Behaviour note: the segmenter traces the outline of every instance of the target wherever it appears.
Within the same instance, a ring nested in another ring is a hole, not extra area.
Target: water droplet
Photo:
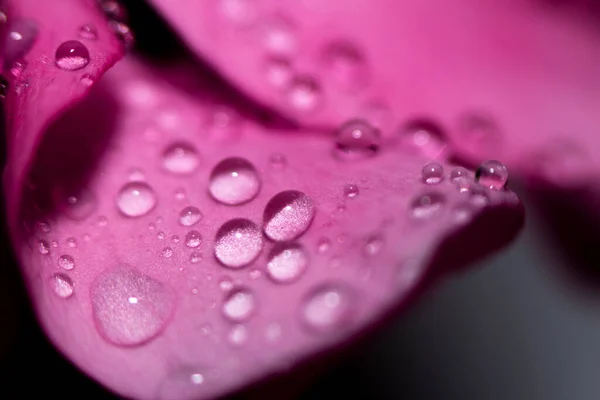
[[[200,163],[200,157],[197,151],[191,144],[184,142],[178,142],[172,144],[165,149],[163,153],[163,166],[165,170],[177,174],[188,174],[194,172]]]
[[[225,317],[232,321],[237,322],[245,321],[255,312],[256,302],[254,294],[250,291],[246,289],[238,289],[228,295],[223,304],[222,311]]]
[[[36,223],[36,227],[39,232],[44,233],[50,233],[52,229],[50,223],[46,221],[39,221]]]
[[[97,38],[97,31],[95,27],[91,25],[87,24],[82,26],[81,26],[79,30],[79,37],[85,39],[92,40],[96,40]]]
[[[450,177],[450,181],[454,183],[458,183],[460,178],[468,179],[469,177],[469,173],[465,168],[461,167],[456,167],[451,170]]]
[[[150,224],[149,222],[149,230],[152,231],[156,229],[156,225],[155,224],[151,222]]]
[[[271,168],[276,169],[282,169],[286,167],[287,165],[287,160],[286,158],[283,154],[277,153],[270,156],[269,161]]]
[[[286,99],[289,106],[294,110],[300,112],[310,112],[315,110],[320,104],[322,100],[322,91],[320,85],[314,78],[307,76],[296,76],[290,81],[286,91]]]
[[[261,271],[257,269],[253,269],[249,271],[249,275],[251,280],[255,280],[259,279],[262,275]]]
[[[37,246],[39,253],[43,255],[48,255],[50,252],[50,246],[48,242],[44,240],[40,240],[39,242],[38,240]]]
[[[249,201],[256,197],[260,190],[261,184],[258,174],[254,166],[248,160],[241,158],[234,157],[225,159],[218,163],[213,169],[210,176],[209,191],[212,197],[219,202],[228,205],[238,205]]]
[[[162,331],[173,308],[173,297],[171,291],[161,282],[128,267],[120,267],[105,272],[98,276],[92,285],[91,290],[92,304],[95,322],[100,333],[107,340],[117,345],[128,346],[138,345],[148,341],[155,337]]]
[[[0,76],[0,98],[5,98],[8,92],[9,87],[9,83],[8,82],[4,77]]]
[[[73,248],[77,247],[77,242],[75,238],[71,237],[68,237],[66,241],[68,247]]]
[[[66,270],[70,270],[74,268],[75,264],[73,257],[69,255],[63,255],[59,257],[58,262],[59,267],[64,269]]]
[[[461,177],[459,177],[454,180],[455,184],[460,193],[468,193],[471,189],[471,185],[472,187],[470,180],[467,178]]]
[[[180,201],[184,200],[186,197],[186,193],[184,189],[182,188],[177,188],[174,193],[175,198]]]
[[[326,47],[324,54],[324,62],[330,81],[336,85],[340,89],[347,92],[355,92],[365,87],[368,82],[368,71],[364,57],[360,51],[352,44],[348,42],[335,42]]]
[[[11,65],[10,70],[11,75],[16,78],[20,77],[26,68],[28,64],[25,60],[17,60]]]
[[[171,238],[174,243],[178,243],[180,239],[178,235],[173,235],[172,238]]]
[[[494,160],[486,160],[477,169],[475,177],[476,181],[484,187],[495,190],[499,190],[504,189],[508,180],[508,172],[506,167],[501,162]]]
[[[57,49],[55,55],[55,62],[58,67],[64,70],[70,70],[70,71],[82,69],[89,63],[90,59],[89,51],[81,42],[72,40],[62,43]]]
[[[267,51],[272,54],[287,55],[294,53],[297,49],[296,27],[289,19],[281,15],[277,15],[262,23],[260,27],[262,36],[262,41]]]
[[[92,76],[85,74],[87,75],[83,75],[80,80],[80,83],[85,86],[88,87],[92,86],[94,84],[94,80]]]
[[[414,119],[400,129],[400,140],[403,145],[411,149],[416,149],[419,153],[428,158],[437,159],[445,154],[447,146],[447,142],[442,128],[435,123],[427,119]]]
[[[302,192],[294,190],[287,190],[279,193],[271,198],[265,207],[263,218],[264,228],[265,234],[271,239],[277,241],[290,241],[302,235],[309,227],[314,217],[316,212],[314,203],[311,198]]]
[[[194,225],[198,223],[201,219],[203,215],[197,207],[189,206],[182,209],[179,215],[179,221],[181,225],[189,227]]]
[[[428,184],[438,184],[443,180],[444,176],[444,170],[441,164],[434,162],[430,162],[425,165],[422,169],[421,175],[424,182]]]
[[[198,247],[201,243],[202,242],[202,238],[199,232],[195,230],[192,230],[186,234],[185,240],[186,246],[190,248],[194,248]]]
[[[320,238],[317,244],[317,249],[318,253],[323,254],[329,251],[329,250],[331,246],[331,242],[329,239],[325,238]]]
[[[233,289],[233,283],[231,279],[227,277],[225,277],[219,282],[219,286],[222,291],[227,292]]]
[[[91,192],[85,189],[83,189],[76,193],[72,194],[65,197],[59,194],[61,201],[60,207],[66,216],[74,220],[81,221],[86,219],[97,209],[97,201],[95,195]]]
[[[230,21],[239,25],[244,26],[254,22],[257,16],[256,9],[254,5],[254,0],[219,0],[219,11]]]
[[[248,339],[248,330],[243,324],[238,324],[233,326],[230,330],[228,334],[228,339],[231,344],[236,346],[240,346],[244,344]]]
[[[114,20],[109,21],[109,26],[119,39],[122,41],[126,48],[131,48],[135,42],[135,38],[129,26],[123,22],[116,21]]]
[[[195,251],[190,254],[190,262],[193,263],[197,263],[201,262],[203,258],[201,253]]]
[[[239,136],[243,129],[243,119],[236,110],[228,106],[220,105],[214,108],[208,116],[208,120],[206,122],[207,126],[207,130],[212,138],[218,140],[230,140]]]
[[[195,385],[198,385],[203,383],[204,382],[204,378],[202,374],[196,373],[190,375],[190,382]]]
[[[163,240],[165,237],[165,233],[163,231],[159,231],[157,234],[157,238],[160,240]]]
[[[162,250],[162,256],[165,258],[171,258],[173,255],[173,251],[171,247],[167,247]]]
[[[343,189],[344,195],[345,197],[349,198],[353,198],[357,197],[359,193],[359,189],[357,185],[353,184],[346,184]]]
[[[269,277],[274,281],[278,283],[289,283],[294,282],[299,279],[306,270],[308,263],[308,256],[301,245],[294,243],[287,243],[275,247],[269,255],[269,260],[267,264],[267,272]]]
[[[378,254],[382,250],[384,243],[383,238],[379,235],[374,235],[367,238],[364,249],[364,254],[368,256],[374,256]]]
[[[419,219],[428,219],[438,214],[442,211],[446,201],[445,197],[441,193],[435,192],[429,192],[418,196],[410,203],[410,212],[413,217]]]
[[[302,309],[302,319],[308,329],[312,331],[323,333],[333,331],[350,322],[353,316],[354,306],[354,296],[350,291],[339,286],[328,285],[319,287],[311,292],[304,302]]]
[[[52,247],[55,248],[59,247],[58,246],[58,242],[55,240],[53,240],[50,242]]]
[[[106,216],[99,216],[97,222],[98,226],[103,227],[107,225],[108,224],[108,220]]]
[[[223,224],[216,234],[214,251],[217,259],[225,266],[232,268],[240,268],[249,264],[257,258],[261,251],[263,246],[263,237],[257,225],[249,220],[241,219],[233,219]]]
[[[147,214],[155,207],[157,200],[154,190],[145,182],[129,182],[122,187],[119,192],[117,198],[117,205],[122,214],[128,217],[139,217]]]
[[[189,399],[197,398],[201,395],[202,385],[206,381],[207,377],[196,369],[186,367],[173,371],[161,384],[158,398],[162,400],[176,400],[184,398]]]
[[[123,21],[127,19],[127,13],[125,8],[118,1],[108,0],[101,0],[101,9],[109,19],[111,19],[119,21]]]
[[[265,66],[265,71],[264,72],[268,83],[277,88],[283,88],[289,85],[291,81],[293,76],[293,72],[291,62],[287,58],[281,57],[268,57]]]
[[[64,299],[68,298],[72,296],[74,292],[74,286],[72,281],[70,277],[65,274],[59,273],[51,275],[50,283],[55,294],[59,297]]]
[[[17,60],[22,59],[31,48],[36,40],[38,33],[38,28],[37,23],[31,20],[15,20],[11,22],[10,21],[5,39],[3,52],[4,58],[4,68],[7,69]]]
[[[380,133],[378,129],[374,127],[364,120],[355,119],[357,120],[351,120],[345,123],[338,129],[336,139],[336,150],[335,154],[339,159],[350,160],[362,159],[374,156],[378,152],[380,144]]]

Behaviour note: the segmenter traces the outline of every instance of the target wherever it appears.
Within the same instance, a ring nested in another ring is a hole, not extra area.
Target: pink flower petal
[[[88,97],[49,126],[39,147],[22,198],[11,203],[10,214],[19,216],[23,225],[13,224],[15,242],[32,297],[44,329],[59,349],[85,372],[122,396],[144,399],[204,399],[222,395],[270,377],[349,340],[397,308],[401,308],[439,277],[510,242],[523,223],[523,210],[517,197],[509,190],[488,190],[471,182],[469,191],[461,193],[450,179],[451,166],[445,163],[446,174],[439,184],[424,184],[421,170],[427,160],[388,143],[354,155],[359,159],[347,159],[330,136],[303,131],[283,131],[265,126],[224,106],[230,100],[211,95],[211,83],[188,67],[154,69],[129,59],[115,66],[98,82]],[[28,131],[24,134],[39,138],[38,132]]]
[[[560,188],[577,187],[592,181],[599,171],[600,136],[595,133],[600,122],[598,93],[600,82],[597,71],[600,63],[600,39],[593,14],[586,9],[587,2],[514,1],[509,4],[492,0],[464,0],[449,2],[442,0],[350,0],[342,2],[314,0],[283,2],[276,0],[214,0],[199,2],[180,0],[153,0],[155,6],[198,54],[208,58],[223,74],[251,96],[305,124],[334,127],[352,116],[365,115],[383,125],[384,133],[394,136],[402,124],[414,116],[427,115],[445,125],[445,137],[453,152],[476,164],[487,158],[502,159],[512,172],[524,172],[527,176],[547,181]]]

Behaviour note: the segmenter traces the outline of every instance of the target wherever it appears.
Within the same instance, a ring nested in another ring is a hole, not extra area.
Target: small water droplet
[[[74,292],[74,286],[72,281],[70,277],[65,274],[59,273],[51,275],[50,283],[55,294],[59,297],[64,299],[68,298],[72,296]]]
[[[262,23],[260,27],[262,36],[262,42],[268,52],[272,54],[287,55],[294,53],[297,49],[296,27],[291,20],[281,15],[276,15]]]
[[[263,216],[264,230],[265,234],[271,239],[277,241],[289,241],[299,237],[309,228],[315,215],[316,210],[313,200],[302,192],[294,190],[287,190],[279,193],[271,198],[265,207]]]
[[[201,220],[203,215],[197,207],[192,206],[188,206],[181,210],[179,217],[179,221],[181,225],[188,227],[192,226],[196,224]]]
[[[285,96],[287,103],[293,110],[304,113],[314,111],[321,104],[322,98],[322,92],[320,84],[313,78],[309,76],[301,76],[303,75],[292,78],[286,89]]]
[[[173,235],[172,238],[171,238],[174,243],[178,243],[180,239],[178,235]]]
[[[107,225],[108,224],[108,220],[106,216],[99,216],[97,222],[98,226],[103,227]]]
[[[131,48],[135,42],[135,38],[129,26],[123,22],[121,22],[114,20],[109,21],[109,26],[119,39],[122,41],[126,48]]]
[[[200,157],[197,151],[191,144],[184,142],[179,142],[169,145],[163,152],[162,160],[164,169],[172,173],[179,174],[188,174],[194,172],[197,168],[200,162]]]
[[[51,242],[50,242],[52,247],[55,248],[59,247],[58,246],[58,242],[55,240],[51,240]]]
[[[238,289],[228,295],[223,304],[222,311],[225,317],[230,320],[236,322],[246,321],[255,311],[256,303],[255,297],[253,293],[247,289]]]
[[[233,219],[223,224],[216,234],[214,252],[217,259],[225,266],[232,268],[240,268],[249,264],[257,258],[261,251],[263,246],[263,237],[257,225],[249,220],[241,219]]]
[[[156,205],[157,199],[154,191],[146,182],[129,182],[122,187],[119,192],[117,198],[117,206],[121,213],[128,217],[139,217],[148,214]]]
[[[70,218],[77,221],[82,221],[88,218],[92,214],[93,214],[97,207],[97,200],[95,195],[91,192],[83,188],[82,190],[64,197],[61,194],[61,202],[60,207],[65,215]]]
[[[340,89],[347,92],[355,92],[365,87],[368,82],[368,72],[366,63],[363,55],[352,43],[340,41],[332,43],[326,47],[324,54],[324,61],[325,67],[331,82],[335,84]]]
[[[55,62],[58,67],[64,70],[70,70],[70,71],[82,69],[89,63],[90,59],[89,51],[81,42],[72,40],[62,43],[57,49],[55,55]]]
[[[80,83],[85,86],[88,87],[92,86],[94,84],[94,80],[92,76],[85,74],[87,75],[83,75],[80,80]]]
[[[225,277],[219,282],[219,286],[222,291],[227,292],[233,289],[233,282],[230,278],[226,277]]]
[[[180,201],[184,200],[186,197],[186,193],[184,189],[182,188],[177,188],[174,193],[175,199],[179,200]]]
[[[359,193],[359,189],[357,185],[353,184],[346,184],[343,189],[344,195],[346,197],[351,199],[357,197]]]
[[[8,82],[4,77],[0,76],[0,98],[4,99],[6,96],[8,92],[9,87],[9,83]]]
[[[293,72],[291,62],[287,58],[281,57],[268,57],[264,67],[265,71],[264,72],[268,83],[277,88],[283,88],[289,85],[293,77]]]
[[[202,259],[202,254],[196,251],[195,251],[190,254],[190,262],[195,264],[201,262],[203,258]]]
[[[259,194],[261,184],[258,173],[253,165],[245,159],[234,157],[225,159],[218,163],[213,169],[211,173],[209,185],[209,191],[212,197],[218,202],[229,205],[238,205],[250,201]]]
[[[123,21],[127,19],[127,13],[125,8],[118,1],[110,0],[102,0],[100,5],[102,10],[109,19],[120,21]]]
[[[354,295],[348,290],[336,285],[326,285],[313,290],[305,300],[302,309],[302,319],[306,327],[312,331],[321,333],[330,332],[335,330],[350,322],[353,316],[354,306]]]
[[[149,222],[149,230],[152,231],[156,229],[156,225],[155,224],[151,222],[150,224]]]
[[[75,238],[71,237],[68,237],[66,241],[68,247],[72,248],[76,248],[77,246],[77,242]]]
[[[344,123],[338,130],[336,136],[336,150],[335,154],[338,159],[349,160],[353,160],[362,159],[374,156],[378,152],[380,144],[380,133],[378,129],[374,127],[364,120],[356,119]]]
[[[36,223],[36,227],[39,232],[44,233],[50,233],[52,229],[50,223],[46,221],[39,221]]]
[[[227,336],[229,341],[232,345],[239,346],[243,345],[248,339],[248,330],[244,325],[240,324],[235,324],[230,330]]]
[[[17,60],[22,59],[31,48],[36,40],[38,33],[38,24],[31,20],[18,19],[10,22],[7,31],[5,39],[3,52],[4,58],[4,68],[7,69]]]
[[[317,249],[318,253],[323,254],[329,251],[329,250],[331,246],[331,241],[327,238],[320,238],[317,244]]]
[[[454,183],[458,183],[460,178],[468,179],[469,177],[469,173],[465,168],[461,167],[456,167],[451,170],[450,177],[450,181]]]
[[[435,123],[427,119],[416,119],[409,122],[400,129],[400,140],[403,145],[410,149],[415,149],[424,156],[429,158],[436,159],[445,154],[447,146],[447,141],[442,128]]]
[[[139,345],[156,337],[163,329],[173,308],[173,297],[169,288],[159,281],[128,267],[119,267],[100,274],[93,283],[91,289],[92,306],[94,317],[98,330],[105,339],[117,345],[128,346]]]
[[[58,262],[58,266],[63,269],[68,270],[70,270],[74,268],[75,264],[75,262],[72,256],[68,255],[63,255],[59,257]]]
[[[157,234],[157,238],[160,240],[163,240],[165,237],[166,236],[164,232],[163,231],[159,231]]]
[[[446,201],[445,197],[440,192],[427,192],[429,193],[422,194],[416,197],[410,204],[410,212],[413,217],[417,219],[428,219],[438,214],[442,211]]]
[[[278,283],[289,283],[297,281],[307,269],[308,263],[308,257],[302,246],[296,243],[287,243],[275,247],[270,253],[267,265],[267,272],[269,277],[274,281]]]
[[[383,247],[384,243],[383,239],[381,235],[374,235],[367,238],[365,243],[364,250],[364,254],[368,256],[374,256],[380,253]]]
[[[167,247],[162,250],[162,256],[165,258],[171,258],[173,255],[173,251],[171,247]]]
[[[506,167],[500,162],[496,160],[486,160],[477,169],[475,177],[476,181],[484,187],[495,190],[499,190],[504,189],[508,180],[508,172]]]
[[[37,246],[39,253],[43,255],[48,255],[50,252],[50,246],[48,242],[44,240],[40,240],[39,242],[38,240]]]
[[[422,169],[421,173],[423,181],[428,184],[438,184],[443,180],[444,176],[444,170],[441,164],[434,162],[430,162],[425,165]]]
[[[190,248],[194,248],[198,247],[201,243],[202,242],[202,238],[199,232],[195,230],[192,230],[186,234],[185,240],[186,246]]]
[[[157,216],[156,219],[156,223],[158,224],[162,224],[163,220],[164,219],[160,216]]]
[[[249,275],[251,280],[255,280],[259,279],[262,275],[261,271],[258,269],[253,269],[249,271]]]
[[[79,37],[90,40],[96,40],[97,38],[97,31],[95,27],[91,25],[87,24],[82,26],[81,26],[79,30]]]
[[[17,60],[11,65],[10,70],[11,75],[16,78],[20,77],[26,68],[28,64],[25,60]]]

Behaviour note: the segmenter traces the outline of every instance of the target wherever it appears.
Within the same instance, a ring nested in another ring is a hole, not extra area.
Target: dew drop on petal
[[[331,82],[335,84],[340,90],[347,92],[355,92],[365,87],[368,82],[368,69],[363,55],[352,43],[340,41],[332,43],[326,47],[324,54],[324,63],[327,74]]]
[[[486,160],[477,168],[475,177],[476,181],[484,187],[495,190],[500,190],[504,188],[508,180],[508,172],[506,167],[500,162],[496,160]]]
[[[40,254],[44,255],[48,255],[50,252],[50,246],[48,242],[44,240],[41,240],[37,242],[37,248]]]
[[[194,264],[197,263],[201,262],[203,258],[201,253],[196,251],[195,251],[190,254],[190,262]]]
[[[287,164],[287,160],[285,156],[284,155],[279,153],[275,153],[270,156],[269,161],[271,168],[276,169],[281,169],[285,168]]]
[[[179,217],[179,221],[181,225],[188,227],[192,226],[196,224],[201,220],[203,216],[201,212],[197,207],[193,206],[187,206],[180,211]]]
[[[335,331],[350,322],[354,314],[355,303],[354,294],[346,289],[336,285],[327,285],[316,288],[312,291],[303,302],[301,311],[302,321],[306,327],[311,331],[319,333],[325,333]]]
[[[210,176],[209,185],[209,192],[214,199],[221,203],[229,205],[238,205],[249,201],[256,197],[260,190],[261,184],[258,173],[253,165],[245,159],[234,157],[225,159],[218,163],[213,169]]]
[[[132,346],[139,345],[150,340],[155,337],[162,331],[173,308],[173,297],[171,291],[164,284],[157,280],[128,267],[119,267],[103,273],[96,278],[91,287],[92,308],[95,321],[100,334],[108,341],[120,346]]]
[[[178,243],[180,239],[178,235],[173,235],[172,238],[171,238],[174,243]]]
[[[267,264],[267,274],[274,282],[281,283],[289,283],[294,282],[299,279],[306,270],[308,265],[308,257],[302,246],[296,243],[287,243],[275,247],[271,252]]]
[[[173,255],[173,251],[171,247],[167,247],[162,250],[162,256],[165,258],[171,258]]]
[[[74,220],[81,221],[86,219],[93,213],[94,213],[97,207],[97,200],[95,195],[91,192],[85,189],[83,189],[76,193],[74,193],[62,198],[60,207],[66,216]]]
[[[263,246],[263,236],[256,224],[246,219],[234,219],[225,223],[221,226],[216,234],[214,252],[217,259],[225,266],[231,268],[240,268],[249,264],[257,258],[261,251]]]
[[[450,175],[450,181],[454,183],[457,183],[459,179],[463,179],[461,178],[468,179],[469,177],[469,173],[465,168],[461,167],[456,167],[451,170]]]
[[[55,294],[59,297],[64,299],[68,298],[72,296],[74,292],[74,285],[71,278],[65,274],[58,273],[52,275],[50,279],[50,283],[53,290]]]
[[[75,264],[73,257],[69,255],[63,255],[59,257],[58,262],[59,267],[65,270],[70,270],[74,268]]]
[[[207,118],[206,125],[208,131],[211,138],[218,140],[230,140],[239,137],[244,127],[243,120],[239,113],[233,108],[223,105],[218,105],[210,112]]]
[[[313,78],[309,76],[297,76],[291,79],[285,91],[285,98],[289,106],[295,111],[303,113],[314,111],[321,104],[322,98],[322,92],[320,84]]]
[[[118,193],[116,203],[119,210],[122,214],[128,217],[139,217],[148,214],[156,205],[157,199],[154,191],[146,182],[129,182],[122,187]]]
[[[428,219],[441,213],[442,212],[446,202],[445,196],[438,192],[429,192],[417,196],[410,204],[409,211],[412,216],[417,219]]]
[[[500,139],[500,130],[495,120],[490,116],[484,113],[474,112],[470,112],[460,116],[457,129],[460,139],[465,146],[478,152],[482,152],[487,154],[498,151]]]
[[[349,198],[353,198],[357,197],[359,193],[359,189],[357,185],[353,184],[346,184],[343,189],[344,195],[345,197]]]
[[[362,159],[374,156],[378,152],[380,145],[380,131],[365,120],[355,119],[345,123],[337,130],[335,148],[335,154],[338,159],[347,160],[353,160]]]
[[[268,57],[264,66],[264,73],[267,82],[274,87],[279,88],[287,87],[290,83],[293,77],[293,72],[291,62],[287,58],[274,56],[276,57]]]
[[[200,157],[197,151],[191,144],[184,142],[178,142],[170,145],[164,150],[162,158],[162,163],[165,170],[175,174],[188,174],[194,172],[197,168],[200,162]]]
[[[17,60],[12,64],[10,68],[10,72],[13,77],[18,78],[22,75],[23,72],[26,68],[28,64],[25,60]]]
[[[81,26],[79,30],[79,37],[84,39],[93,40],[97,39],[97,31],[95,27],[91,25],[87,24],[82,26]]]
[[[233,289],[233,283],[231,279],[227,277],[225,277],[219,282],[219,286],[222,291],[227,292]]]
[[[66,241],[68,247],[72,248],[76,248],[77,246],[77,242],[75,238],[71,237],[68,237]]]
[[[430,162],[425,165],[422,169],[421,173],[423,182],[430,184],[438,184],[443,180],[444,176],[444,170],[441,164],[434,162]]]
[[[250,24],[255,21],[257,14],[254,0],[219,0],[219,10],[223,16],[233,23],[240,26],[245,26]]]
[[[364,254],[368,256],[374,256],[380,253],[383,247],[384,243],[382,236],[377,234],[378,235],[373,235],[367,238],[364,248]]]
[[[289,241],[299,237],[308,229],[311,224],[316,212],[316,208],[312,199],[302,192],[294,190],[287,190],[279,193],[272,197],[265,207],[263,218],[264,230],[265,234],[271,239],[277,241]]]
[[[263,22],[260,27],[262,42],[268,53],[282,55],[288,55],[294,53],[297,49],[298,42],[297,44],[296,28],[293,22],[289,19],[281,15],[277,15]]]
[[[127,14],[126,10],[123,5],[121,5],[119,1],[115,0],[102,0],[100,5],[102,10],[109,19],[120,21],[123,21],[127,19]]]
[[[255,280],[259,279],[262,275],[261,271],[258,269],[253,269],[249,271],[249,275],[251,280]]]
[[[202,373],[198,372],[198,369],[186,368],[176,370],[168,376],[161,384],[158,398],[162,400],[178,400],[183,398],[188,399],[198,398],[200,396],[203,389],[203,385],[207,377]]]
[[[81,77],[80,82],[83,86],[88,87],[92,86],[94,84],[94,80],[92,76],[86,74]]]
[[[37,23],[31,20],[20,19],[12,21],[9,23],[5,39],[3,51],[4,59],[4,68],[8,68],[17,60],[23,58],[33,45],[37,37],[39,29]]]
[[[423,156],[434,159],[440,157],[446,152],[447,142],[443,129],[435,123],[427,119],[416,119],[411,121],[404,126],[400,128],[400,140],[403,145],[410,149],[415,149]]]
[[[159,231],[157,234],[157,238],[160,240],[163,240],[165,237],[166,236],[164,232],[163,231]]]
[[[72,40],[62,43],[57,49],[55,55],[55,62],[58,67],[64,70],[70,70],[70,71],[82,69],[89,63],[90,59],[89,51],[81,42]]]
[[[247,320],[255,311],[256,303],[255,295],[249,289],[238,289],[228,295],[223,303],[222,310],[224,316],[228,319],[235,322],[239,322]]]
[[[201,234],[196,230],[192,230],[186,234],[185,241],[186,246],[190,248],[195,248],[199,246],[201,244],[202,240]]]
[[[235,346],[240,346],[244,344],[248,339],[248,330],[245,325],[241,324],[235,324],[229,331],[227,336],[229,343]]]
[[[180,201],[185,199],[186,197],[186,193],[184,189],[182,188],[177,188],[174,193],[175,200],[176,199]]]
[[[111,29],[127,48],[131,48],[135,42],[135,38],[129,26],[123,22],[121,22],[114,20],[109,21],[109,26]]]
[[[317,244],[317,249],[318,253],[323,254],[329,251],[329,250],[331,246],[331,241],[327,238],[320,238]]]

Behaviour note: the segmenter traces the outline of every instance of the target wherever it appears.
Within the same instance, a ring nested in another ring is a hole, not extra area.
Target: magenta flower
[[[545,2],[521,1],[507,6],[496,1],[350,0],[345,1],[155,0],[152,5],[188,48],[153,58],[136,51],[124,7],[114,1],[71,1],[7,0],[4,6],[3,63],[7,145],[4,187],[10,237],[40,323],[53,344],[82,371],[118,395],[138,399],[206,399],[223,396],[275,377],[308,376],[322,355],[353,341],[395,311],[401,311],[440,278],[510,243],[523,225],[523,208],[517,196],[506,185],[508,170],[554,190],[579,188],[595,174],[600,136],[594,135],[598,48],[592,20],[564,18]],[[161,36],[144,36],[146,48],[163,46]],[[593,205],[593,188],[581,198]],[[160,29],[151,21],[139,26],[148,30]]]

